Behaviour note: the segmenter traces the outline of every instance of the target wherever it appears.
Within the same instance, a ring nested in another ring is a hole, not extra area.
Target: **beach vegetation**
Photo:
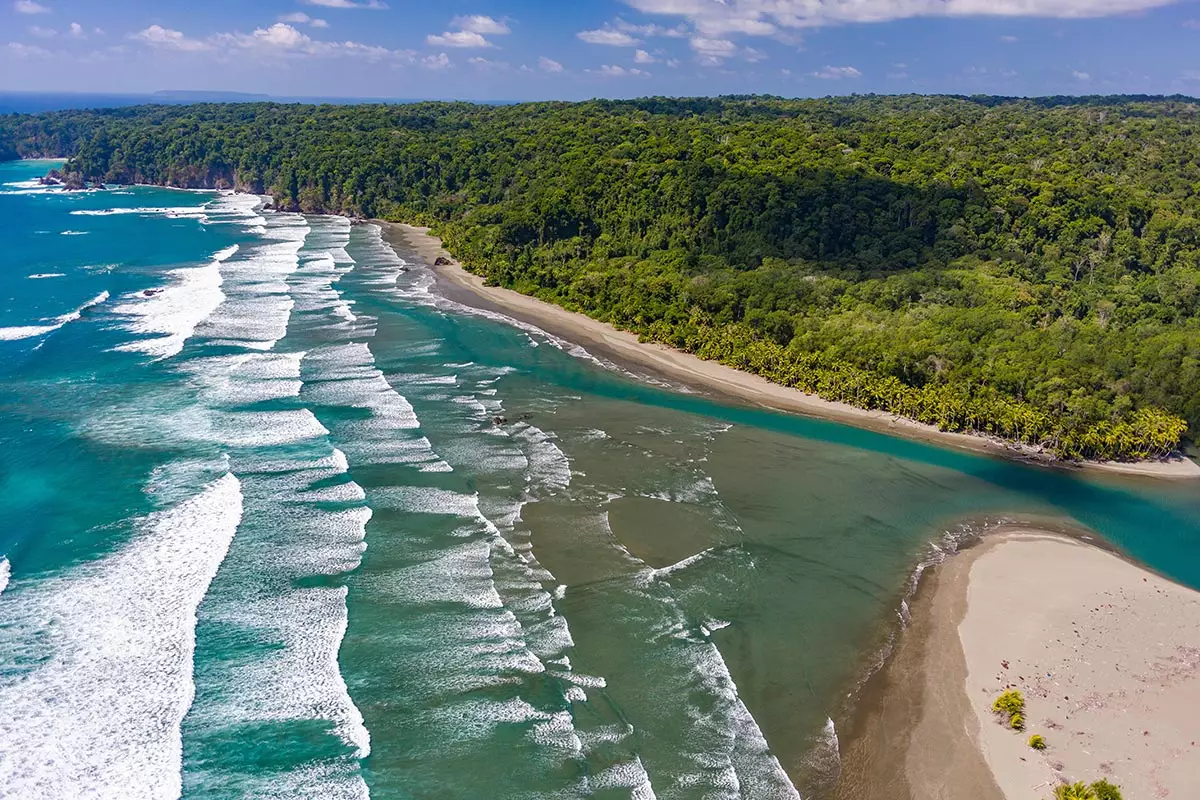
[[[1024,716],[1019,713],[1014,713],[1009,719],[1009,724],[1012,729],[1019,731],[1024,730],[1025,724]]]
[[[992,704],[992,711],[1004,714],[1010,718],[1014,715],[1023,713],[1025,706],[1025,700],[1022,693],[1018,690],[1007,690],[996,698]]]
[[[1111,783],[1105,779],[1101,779],[1092,783],[1090,787],[1096,799],[1097,800],[1124,800],[1119,787]]]
[[[1054,791],[1053,800],[1096,800],[1096,795],[1092,788],[1083,782],[1077,782],[1070,784],[1062,784],[1056,787]]]
[[[428,223],[467,268],[487,279],[659,342],[831,400],[899,415],[946,430],[1000,437],[1066,459],[1141,459],[1167,456],[1200,427],[1200,114],[1185,98],[1115,97],[1068,98],[926,97],[909,95],[790,100],[770,97],[674,98],[487,106],[459,103],[335,106],[266,103],[144,107],[0,116],[0,156],[54,153],[72,156],[66,170],[90,181],[236,189],[271,195],[278,209]]]
[[[1028,746],[1032,749],[1040,751],[1047,749],[1047,743],[1044,737],[1039,734],[1032,734],[1028,741]]]

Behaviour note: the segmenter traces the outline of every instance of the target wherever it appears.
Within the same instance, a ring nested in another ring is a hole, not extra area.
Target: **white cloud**
[[[80,39],[86,38],[86,34],[80,24],[76,22],[69,23],[68,32],[69,37]]]
[[[633,24],[619,17],[614,20],[613,25],[617,30],[639,36],[650,37],[685,38],[691,34],[685,23],[668,28],[655,24]]]
[[[643,13],[684,18],[702,38],[720,38],[729,34],[779,37],[787,29],[800,29],[841,23],[876,22],[917,17],[968,17],[972,16],[1086,18],[1109,16],[1174,4],[1178,0],[624,0],[629,5]]]
[[[21,59],[47,58],[52,55],[49,51],[42,47],[13,42],[6,44],[6,51],[10,56]]]
[[[767,59],[767,54],[763,51],[750,47],[746,47],[741,50],[741,57],[750,63],[758,63]]]
[[[278,18],[279,22],[294,24],[305,24],[315,28],[328,28],[328,23],[323,19],[310,17],[307,13],[297,11],[283,15]]]
[[[384,10],[388,8],[387,4],[381,0],[363,0],[359,3],[354,0],[302,0],[302,2],[315,6],[339,9],[354,9],[377,10]]]
[[[455,27],[459,30],[447,31],[440,34],[431,34],[426,37],[426,43],[435,46],[463,48],[484,48],[494,46],[483,34],[496,35],[510,34],[510,29],[505,23],[483,15],[457,16],[451,20],[451,27]]]
[[[17,13],[26,14],[39,14],[50,13],[51,9],[33,0],[16,0],[13,4],[13,8]]]
[[[581,31],[576,34],[580,40],[592,44],[627,47],[640,44],[640,40],[623,31],[607,28]]]
[[[634,59],[635,63],[644,64],[649,64],[654,63],[658,60],[645,50],[639,49],[635,51]]]
[[[549,58],[543,56],[538,58],[538,68],[544,72],[553,74],[563,72],[564,68],[562,64]]]
[[[651,73],[645,71],[637,68],[625,68],[619,65],[602,65],[597,71],[587,70],[605,77],[649,77]]]
[[[446,53],[438,53],[440,54],[426,56],[421,61],[422,66],[428,69],[435,70],[443,70],[451,67],[451,62]]]
[[[57,30],[35,25],[29,28],[30,35],[40,38],[52,38],[57,36]]]
[[[510,29],[504,22],[495,20],[491,17],[482,15],[456,16],[451,22],[451,26],[461,30],[486,35],[501,35],[510,33]]]
[[[852,66],[825,66],[823,69],[813,72],[812,76],[822,79],[831,80],[850,79],[862,77],[861,71]]]
[[[208,49],[209,44],[203,41],[188,38],[180,31],[162,27],[156,24],[130,35],[130,38],[141,42],[157,49],[174,50],[186,52],[196,52]]]
[[[232,49],[275,58],[283,56],[302,57],[352,57],[374,62],[387,60],[403,63],[414,63],[417,54],[410,50],[397,50],[351,41],[324,41],[314,39],[289,24],[278,22],[264,28],[259,28],[248,34],[239,32],[217,33],[205,39],[193,39],[185,36],[182,32],[153,25],[129,37],[157,49],[190,52],[211,51],[223,57]]]
[[[463,30],[452,32],[448,31],[441,34],[431,34],[426,37],[426,44],[437,46],[464,48],[485,48],[493,46],[485,37],[477,32]]]
[[[253,41],[269,46],[290,49],[305,45],[312,41],[309,37],[299,31],[293,26],[282,23],[276,23],[266,28],[256,29],[251,36]]]
[[[998,40],[1004,43],[1015,43],[1019,41],[1018,37],[1011,35],[1001,35]]]
[[[699,56],[702,63],[709,65],[720,65],[724,59],[731,57],[737,53],[737,45],[728,39],[715,39],[697,36],[690,39],[690,46]]]
[[[467,60],[470,65],[482,71],[503,72],[510,68],[510,64],[502,61],[495,61],[480,57],[472,57]]]
[[[1089,73],[1082,71],[1073,70],[1071,74],[1076,80],[1083,81],[1088,81],[1092,78]]]

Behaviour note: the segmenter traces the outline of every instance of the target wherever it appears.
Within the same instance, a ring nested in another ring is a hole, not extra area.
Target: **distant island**
[[[1019,99],[982,97],[864,96],[810,100],[734,97],[480,106],[462,103],[336,106],[259,103],[152,106],[0,117],[0,155],[69,155],[65,173],[86,181],[232,189],[270,195],[281,209],[428,224],[463,264],[491,284],[512,288],[662,343],[831,400],[894,414],[948,430],[993,436],[1066,460],[1143,460],[1169,457],[1200,427],[1200,105],[1189,98],[1115,97]]]

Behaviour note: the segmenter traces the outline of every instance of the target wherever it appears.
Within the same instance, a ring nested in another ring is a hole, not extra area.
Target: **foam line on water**
[[[6,557],[0,556],[0,593],[1,595],[9,583],[11,574],[11,565]]]
[[[242,516],[242,496],[239,481],[228,473],[176,506],[130,522],[135,534],[129,542],[108,556],[37,581],[18,581],[3,595],[6,624],[0,633],[6,652],[38,654],[0,672],[0,784],[11,797],[86,797],[100,800],[173,799],[180,796],[182,747],[180,724],[194,696],[192,679],[196,610],[227,551]]]
[[[365,530],[372,511],[363,505],[329,511],[320,504],[362,502],[364,491],[346,476],[346,458],[333,447],[322,457],[293,456],[291,463],[281,458],[258,464],[255,472],[242,474],[248,508],[237,543],[200,612],[206,623],[230,626],[266,646],[255,658],[212,664],[201,675],[201,697],[189,718],[188,735],[222,742],[264,722],[302,722],[325,719],[351,752],[340,756],[277,770],[281,789],[267,797],[367,797],[367,788],[357,764],[371,752],[370,735],[342,677],[337,657],[349,623],[345,586],[296,586],[297,580],[315,575],[337,575],[357,568],[365,548]],[[223,779],[216,768],[212,780]]]
[[[115,309],[115,313],[124,317],[129,331],[146,337],[119,345],[114,349],[121,351],[140,352],[161,359],[177,355],[200,323],[210,315],[223,301],[221,264],[236,252],[236,245],[214,254],[207,266],[172,270],[167,274],[172,280],[167,286],[141,293],[127,295],[125,301]]]
[[[105,216],[126,215],[165,216],[169,218],[205,219],[205,210],[203,206],[188,206],[186,207],[148,207],[72,210],[70,214],[76,216]]]
[[[110,295],[106,290],[102,292],[73,310],[62,315],[45,321],[45,324],[30,326],[17,326],[0,328],[0,341],[10,341],[38,337],[54,332],[70,322],[80,319],[84,311],[107,301]]]
[[[287,282],[288,277],[299,267],[299,254],[311,229],[300,215],[272,215],[258,242],[239,251],[238,258],[228,260],[219,266],[224,297],[196,329],[196,334],[218,344],[237,346],[258,351],[270,350],[285,335],[294,305]]]

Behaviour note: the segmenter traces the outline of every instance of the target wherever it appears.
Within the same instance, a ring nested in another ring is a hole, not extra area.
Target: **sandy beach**
[[[950,432],[881,411],[861,409],[841,402],[833,402],[773,383],[761,377],[651,342],[641,342],[634,334],[509,289],[485,286],[482,278],[463,269],[426,228],[375,220],[382,227],[385,240],[412,252],[435,271],[445,296],[465,304],[500,312],[582,346],[600,357],[639,367],[692,387],[703,389],[773,409],[831,419],[887,433],[903,435],[977,451],[1025,459],[1039,459],[1035,449],[981,436]],[[1200,479],[1200,465],[1190,459],[1180,458],[1168,461],[1086,463],[1084,468],[1157,478]],[[1047,462],[1074,469],[1081,465]],[[434,266],[439,256],[450,263]]]
[[[1093,545],[1036,530],[1013,530],[993,535],[936,568],[913,603],[914,621],[877,684],[875,701],[844,749],[846,783],[838,797],[983,798],[993,800],[1044,800],[1060,782],[1107,780],[1120,786],[1125,798],[1191,798],[1200,782],[1200,593],[1165,580]],[[1025,698],[1025,731],[1014,731],[990,710],[993,699],[1007,689],[1018,689]],[[1027,746],[1030,735],[1044,735],[1049,747],[1040,753]],[[907,785],[903,794],[883,775],[902,774]]]

